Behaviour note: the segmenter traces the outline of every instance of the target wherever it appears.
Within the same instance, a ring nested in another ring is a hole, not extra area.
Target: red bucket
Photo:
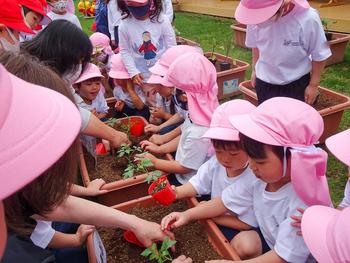
[[[165,205],[169,205],[173,203],[175,201],[176,197],[176,193],[174,189],[172,189],[170,184],[166,176],[161,176],[159,179],[151,184],[148,190],[148,194],[150,195],[160,203],[160,204]],[[155,193],[153,193],[153,189],[159,184],[163,182],[167,182],[166,183],[165,187],[161,190]]]
[[[131,231],[130,230],[126,230],[125,232],[124,230],[124,239],[130,243],[131,243],[143,248],[145,247],[137,238],[135,234]]]

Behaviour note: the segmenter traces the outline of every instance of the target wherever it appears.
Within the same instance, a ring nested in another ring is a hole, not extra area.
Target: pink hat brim
[[[333,217],[337,215],[340,211],[336,209],[324,206],[315,205],[307,208],[302,217],[301,229],[304,240],[307,246],[314,257],[320,262],[327,262],[331,263],[334,262],[328,250],[327,245],[327,241],[326,237],[327,231],[328,226]]]
[[[175,86],[172,82],[168,80],[167,76],[166,76],[162,78],[162,82],[160,84],[166,87],[173,87]]]
[[[79,112],[76,106],[66,97],[50,89],[34,85],[26,82],[10,74],[1,66],[0,71],[1,86],[7,85],[10,88],[0,88],[5,95],[10,89],[11,95],[11,101],[7,112],[0,113],[0,119],[4,120],[1,124],[0,135],[1,140],[0,153],[0,172],[1,176],[0,191],[0,200],[4,199],[20,189],[32,181],[40,175],[56,162],[65,152],[76,138],[79,132],[81,125],[81,120]],[[24,106],[28,105],[28,101],[32,102],[30,106]]]
[[[121,71],[110,70],[109,74],[109,78],[110,77],[114,79],[130,79],[130,75],[127,72]]]
[[[158,75],[152,74],[148,80],[147,81],[148,84],[162,84],[163,80],[163,77],[162,77]]]
[[[75,80],[77,81],[73,84],[76,84],[84,81],[89,79],[96,78],[101,77],[99,78],[104,78],[104,77],[101,73],[93,72],[95,73],[82,74],[78,80]]]
[[[252,119],[250,114],[245,114],[241,115],[237,115],[229,117],[230,122],[233,126],[235,128],[241,133],[250,138],[262,143],[278,146],[282,146],[279,142],[275,140],[272,136],[263,129],[255,122]]]
[[[232,141],[239,141],[239,132],[236,130],[228,128],[218,127],[210,127],[205,133],[202,137],[205,138],[215,139],[219,140]]]
[[[348,147],[350,140],[350,129],[344,131],[334,135],[326,139],[325,143],[329,150],[342,162],[348,166],[350,166],[350,152],[348,148]]]
[[[248,25],[252,25],[259,24],[266,21],[274,15],[278,10],[281,7],[283,0],[280,0],[280,1],[273,5],[263,8],[255,9],[251,9],[246,7],[240,2],[235,12],[235,19],[240,23]]]
[[[164,76],[167,74],[168,68],[167,69],[164,65],[163,67],[158,61],[153,67],[149,68],[150,72],[157,75]]]

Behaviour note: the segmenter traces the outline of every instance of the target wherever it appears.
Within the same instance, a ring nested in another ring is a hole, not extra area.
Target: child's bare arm
[[[50,248],[68,248],[79,247],[83,245],[85,243],[87,236],[93,232],[95,228],[94,226],[86,225],[80,225],[76,233],[74,234],[67,234],[60,232],[56,231],[53,237],[48,246]]]
[[[158,145],[164,144],[169,142],[176,138],[177,137],[181,135],[181,126],[180,126],[163,135],[161,135],[155,134],[150,137],[149,141]]]
[[[127,91],[129,94],[132,100],[135,107],[136,108],[139,110],[142,110],[145,106],[144,102],[141,99],[136,92],[134,88],[134,84],[130,81],[127,81]]]
[[[101,190],[101,188],[105,183],[106,182],[102,179],[95,179],[89,183],[87,187],[84,187],[79,185],[73,184],[71,189],[70,194],[76,196],[95,196],[99,194],[102,194],[107,192],[107,190]]]
[[[176,194],[176,198],[179,199],[185,198],[188,197],[193,197],[197,195],[197,193],[195,189],[194,188],[191,183],[187,182],[187,183],[181,186],[175,188]]]
[[[240,222],[236,220],[237,218],[236,216],[230,215],[222,215],[211,219],[217,224],[231,228],[239,228],[239,230],[250,230],[251,228],[251,226],[250,226],[245,223],[244,224],[241,220]]]
[[[163,128],[180,122],[184,120],[180,114],[176,113],[173,115],[166,121],[160,125],[160,128]]]

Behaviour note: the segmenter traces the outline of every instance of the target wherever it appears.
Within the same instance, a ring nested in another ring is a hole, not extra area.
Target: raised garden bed
[[[106,205],[110,205],[109,200],[117,198],[119,203],[144,196],[148,195],[148,184],[145,182],[147,174],[143,172],[135,172],[135,174],[129,178],[123,180],[123,173],[128,163],[127,157],[118,157],[116,153],[97,156],[97,162],[95,162],[95,158],[85,151],[82,146],[80,154],[80,168],[83,184],[88,185],[90,181],[99,178],[105,179],[106,183],[101,189],[109,191],[105,194],[101,195],[97,197],[99,202]],[[133,144],[138,146],[139,142],[148,138],[148,136],[144,135],[137,137],[130,135],[129,137]],[[129,122],[128,118],[122,118],[115,124],[115,128],[119,130],[121,125]],[[137,116],[130,117],[132,122],[134,120],[140,121],[144,124],[148,123],[144,118]],[[172,160],[171,155],[167,154],[167,155],[161,157],[168,160]],[[152,171],[152,168],[147,170]]]
[[[249,48],[245,45],[246,35],[246,25],[238,23],[239,24],[234,24],[230,26],[231,28],[234,32],[233,37],[233,41],[237,47],[238,46],[244,48]]]
[[[349,97],[339,93],[323,87],[319,87],[320,94],[316,102],[313,106],[320,114],[323,118],[324,124],[324,130],[323,134],[320,139],[319,142],[323,144],[325,139],[333,135],[337,132],[344,110],[350,108],[350,99]],[[243,92],[245,99],[256,105],[258,104],[258,101],[255,89],[251,84],[251,80],[240,83],[239,89]]]
[[[189,39],[184,38],[179,36],[176,36],[176,39],[177,45],[187,45],[197,47],[201,46],[200,45],[200,44],[196,42]]]
[[[331,57],[327,59],[326,66],[327,66],[342,62],[344,61],[345,53],[347,45],[350,39],[350,35],[348,34],[344,34],[340,33],[330,32],[331,36],[331,40],[328,43],[332,52],[332,56]]]
[[[230,57],[226,57],[221,54],[209,52],[206,52],[204,55],[215,65],[217,72],[218,95],[218,99],[220,100],[234,96],[240,94],[239,85],[240,82],[244,81],[245,77],[245,73],[249,66],[249,64],[243,61],[237,59],[233,59]],[[220,66],[220,62],[228,62],[229,66],[228,70],[222,70]],[[210,58],[215,57],[215,62]]]
[[[232,260],[239,260],[238,256],[212,220],[202,220],[187,225],[175,230],[175,237],[177,241],[175,254],[172,254],[173,259],[182,254],[192,257],[193,262],[204,262],[204,260],[217,259],[222,258]],[[136,262],[134,263],[151,262],[140,255],[144,249],[125,241],[123,237],[123,231],[119,229],[115,230],[102,228],[98,230],[107,252],[107,262],[111,263],[122,262]],[[122,204],[116,205],[113,208],[133,214],[145,219],[159,223],[163,217],[173,211],[183,211],[189,207],[193,207],[197,202],[193,199],[188,199],[188,201],[179,201],[174,203],[170,206],[158,206],[151,197],[144,197]],[[88,238],[87,245],[90,263],[97,263],[92,233]]]

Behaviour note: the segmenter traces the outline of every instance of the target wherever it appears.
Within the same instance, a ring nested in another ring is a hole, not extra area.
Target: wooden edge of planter
[[[350,40],[350,34],[339,33],[335,32],[330,32],[334,37],[335,35],[335,39],[333,39],[327,42],[331,45],[333,45],[341,42],[348,41]]]
[[[239,89],[246,94],[252,97],[257,101],[257,96],[256,92],[253,92],[250,88],[252,87],[251,82],[251,80],[247,80],[245,81],[240,83],[239,85]]]
[[[209,240],[210,242],[219,254],[226,259],[231,260],[240,260],[237,254],[223,235],[214,222],[210,218],[205,220],[198,220],[206,230],[208,234]],[[147,196],[136,199],[120,204],[111,207],[111,208],[126,212],[130,207],[134,207],[137,203],[142,203],[144,207],[149,207],[155,205],[160,205],[150,196]],[[88,253],[89,263],[97,263],[94,253],[93,237],[94,233],[93,233],[88,236],[87,241],[87,247]],[[186,199],[190,207],[194,207],[198,204],[197,200],[194,198]]]
[[[246,26],[244,24],[236,23],[238,24],[233,24],[229,27],[232,29],[243,32],[246,32]]]

